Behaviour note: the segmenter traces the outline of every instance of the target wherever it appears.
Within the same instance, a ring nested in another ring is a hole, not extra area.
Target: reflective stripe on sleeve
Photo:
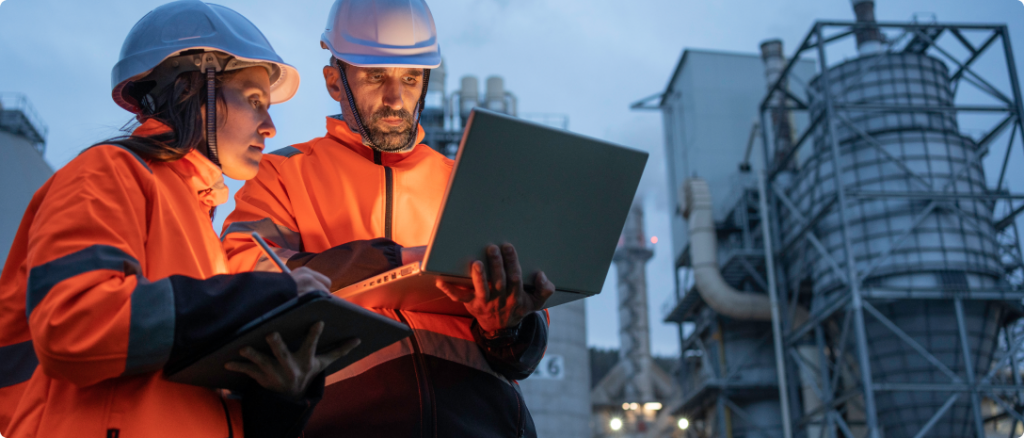
[[[5,387],[10,386],[24,382],[30,379],[35,369],[39,363],[33,347],[32,340],[16,344],[0,347],[0,387]]]
[[[267,241],[272,243],[278,247],[298,252],[302,251],[302,243],[300,234],[285,227],[275,223],[269,218],[265,218],[257,221],[244,221],[234,222],[224,229],[221,238],[222,242],[228,234],[237,233],[244,233],[247,235],[254,231],[259,232],[261,236]]]
[[[35,307],[39,304],[56,284],[68,279],[87,272],[98,270],[110,270],[123,272],[127,275],[136,275],[140,274],[139,264],[135,258],[115,247],[104,245],[94,245],[65,256],[32,268],[27,281],[26,317],[30,316]]]
[[[165,364],[169,357],[173,346],[175,329],[175,311],[174,292],[169,277],[152,283],[139,276],[139,282],[132,294],[128,353],[124,375],[138,374],[158,370]]]

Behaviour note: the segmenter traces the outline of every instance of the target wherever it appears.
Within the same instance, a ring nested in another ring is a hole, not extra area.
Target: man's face
[[[367,68],[351,66],[346,66],[346,75],[361,118],[371,141],[383,151],[390,152],[402,151],[412,145],[417,131],[414,125],[414,115],[422,90],[423,70],[418,68],[376,67]],[[348,109],[347,99],[336,67],[325,67],[324,72],[328,87],[333,97],[342,102],[344,117],[350,127],[356,127],[355,121]]]

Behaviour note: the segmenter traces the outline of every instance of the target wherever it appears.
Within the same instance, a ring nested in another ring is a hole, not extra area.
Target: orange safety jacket
[[[168,360],[223,337],[249,321],[296,295],[297,286],[290,276],[278,273],[251,273],[229,276],[226,254],[211,224],[210,209],[228,198],[220,169],[196,150],[173,162],[146,161],[122,146],[102,145],[87,149],[52,176],[34,196],[24,216],[0,278],[0,420],[0,432],[7,437],[242,437],[243,414],[250,420],[246,406],[261,398],[226,399],[218,390],[168,382],[160,370]],[[170,129],[151,118],[134,132],[135,136],[157,135]],[[311,403],[307,400],[300,410],[309,411]]]
[[[330,276],[333,291],[402,264],[398,245],[409,247],[427,245],[454,163],[422,143],[403,153],[382,153],[363,145],[361,137],[335,116],[327,118],[327,135],[268,154],[261,163],[259,173],[236,194],[236,210],[227,218],[222,236],[232,269],[274,269],[247,236],[254,230],[261,232],[290,266],[304,265]],[[304,436],[309,438],[344,435],[386,437],[431,436],[535,436],[532,420],[514,379],[526,378],[541,360],[547,341],[546,318],[538,312],[525,319],[516,338],[495,343],[484,339],[473,318],[384,309],[370,309],[411,326],[414,336],[381,350],[328,377],[324,397],[307,425]],[[343,244],[362,242],[378,249],[378,256],[355,258]],[[420,126],[417,143],[424,137]]]

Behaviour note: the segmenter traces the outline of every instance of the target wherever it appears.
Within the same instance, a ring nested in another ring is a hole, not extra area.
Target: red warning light
[[[652,236],[650,240],[652,244],[657,244],[658,242],[658,237],[656,236]]]

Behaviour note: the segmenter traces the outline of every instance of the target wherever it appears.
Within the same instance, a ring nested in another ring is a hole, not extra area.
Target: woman
[[[357,340],[325,355],[314,355],[322,323],[313,327],[300,351],[292,352],[276,337],[268,338],[274,358],[245,348],[242,354],[253,362],[226,364],[226,368],[251,375],[264,389],[230,397],[217,390],[168,382],[162,375],[163,364],[195,347],[222,339],[241,325],[299,294],[328,288],[329,279],[305,268],[283,273],[228,274],[226,257],[211,224],[212,210],[229,196],[221,174],[243,180],[255,177],[265,140],[276,133],[267,106],[290,99],[300,83],[296,69],[283,63],[260,32],[241,15],[225,7],[187,0],[158,7],[137,23],[127,38],[113,72],[113,99],[142,122],[130,136],[109,140],[86,150],[60,170],[35,194],[23,219],[0,280],[0,344],[7,366],[21,366],[1,379],[0,429],[6,437],[209,437],[296,436],[323,389],[322,369],[354,347]]]

